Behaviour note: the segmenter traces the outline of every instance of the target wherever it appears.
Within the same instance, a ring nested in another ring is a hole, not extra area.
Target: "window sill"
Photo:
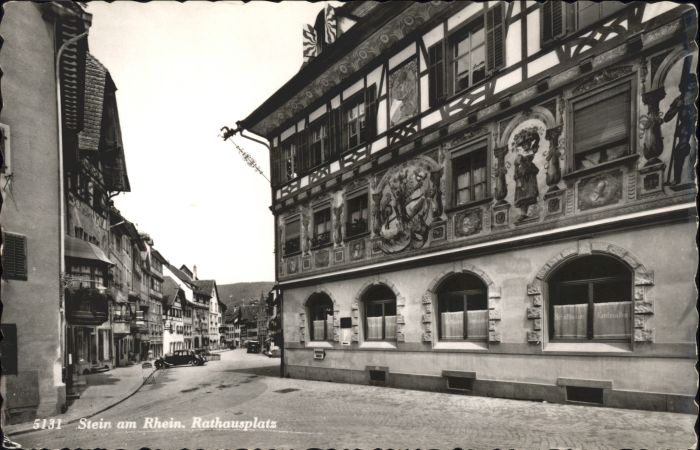
[[[434,344],[433,349],[436,350],[488,350],[488,343],[484,341],[483,342],[465,341],[439,341]]]
[[[330,342],[326,341],[309,341],[305,344],[307,348],[332,348],[333,346],[334,345]]]
[[[317,245],[311,247],[311,250],[316,250],[326,248],[332,246],[333,242],[331,241],[329,241],[329,242]]]
[[[395,343],[388,341],[365,341],[360,344],[359,349],[398,349]]]
[[[550,342],[545,344],[543,352],[590,353],[627,353],[632,352],[630,342]]]
[[[370,235],[370,231],[367,231],[360,233],[350,236],[345,236],[343,240],[344,242],[348,242],[356,239],[365,237],[369,235]]]
[[[286,258],[299,255],[303,252],[300,250],[298,251],[289,253],[285,253],[284,256],[284,258]]]
[[[445,209],[445,213],[450,213],[467,209],[476,206],[483,204],[490,203],[493,199],[493,197],[487,197],[482,199],[472,201],[462,204],[454,206],[448,207],[450,208]]]
[[[628,155],[614,160],[603,163],[587,168],[575,170],[563,175],[562,178],[566,180],[576,178],[596,172],[600,171],[621,165],[629,164],[630,165],[634,162],[639,158],[639,154],[634,154]]]

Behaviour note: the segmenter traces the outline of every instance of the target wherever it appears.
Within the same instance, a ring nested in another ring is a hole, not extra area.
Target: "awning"
[[[65,236],[65,251],[66,257],[78,258],[83,259],[96,261],[110,265],[114,265],[114,264],[99,247],[86,241],[70,236]]]

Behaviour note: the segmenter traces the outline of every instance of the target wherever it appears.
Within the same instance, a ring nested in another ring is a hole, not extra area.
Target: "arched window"
[[[593,255],[576,259],[556,270],[549,280],[549,334],[551,339],[558,340],[618,340],[631,338],[632,325],[632,272],[626,265],[614,258],[600,255]]]
[[[488,340],[488,305],[487,288],[484,282],[474,274],[460,273],[451,276],[442,282],[438,288],[438,327],[440,340]]]
[[[324,293],[314,293],[309,298],[307,304],[310,323],[310,337],[311,341],[319,341],[332,340],[333,320],[333,304],[329,296]]]
[[[362,301],[364,305],[365,319],[365,325],[364,332],[365,340],[371,341],[384,340],[396,340],[396,297],[393,291],[385,285],[375,285],[368,289],[362,296]]]

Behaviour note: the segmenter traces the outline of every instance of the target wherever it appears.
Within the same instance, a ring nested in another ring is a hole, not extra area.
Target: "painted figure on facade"
[[[508,192],[506,180],[507,168],[505,160],[508,150],[507,146],[494,149],[494,155],[496,158],[496,166],[493,171],[495,180],[494,191],[494,196],[497,205],[504,204],[506,203],[505,196],[506,198]]]
[[[697,116],[694,102],[697,95],[698,87],[697,81],[695,77],[691,72],[692,54],[684,58],[683,69],[679,86],[679,95],[674,99],[664,117],[664,122],[668,122],[676,118],[676,126],[673,141],[671,158],[667,178],[667,183],[673,185],[677,185],[681,183],[681,176],[687,158],[691,150],[691,140],[695,132],[695,123]]]
[[[417,64],[415,58],[394,72],[389,76],[390,102],[390,120],[392,126],[400,123],[414,116],[417,112],[417,100],[418,96],[417,81]]]
[[[312,237],[310,231],[310,215],[308,211],[303,211],[301,215],[302,219],[303,235],[302,239],[303,245],[303,253],[308,254],[311,247],[311,239]]]
[[[539,149],[540,136],[538,127],[533,126],[523,129],[514,136],[511,150],[517,153],[514,162],[514,171],[515,191],[514,203],[521,211],[521,215],[518,220],[523,220],[529,217],[528,212],[531,206],[537,204],[539,193],[537,182],[538,167],[532,162]]]
[[[439,187],[440,177],[433,174],[442,174],[442,168],[429,157],[420,157],[401,165],[387,172],[375,189],[372,195],[380,195],[378,208],[380,224],[379,230],[382,246],[382,251],[386,253],[396,253],[410,247],[415,249],[423,246],[427,241],[431,224],[441,208],[442,200],[437,197],[441,196]]]
[[[343,207],[342,203],[337,206],[333,208],[334,220],[335,242],[336,245],[342,245],[342,221]]]

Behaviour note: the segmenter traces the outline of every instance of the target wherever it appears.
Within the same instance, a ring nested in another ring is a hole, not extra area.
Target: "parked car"
[[[259,343],[254,341],[251,341],[247,343],[247,353],[260,353],[260,347]]]
[[[201,366],[206,363],[206,358],[197,354],[191,350],[176,350],[171,354],[167,354],[155,361],[156,368],[160,369],[178,365],[187,365],[185,364]]]

